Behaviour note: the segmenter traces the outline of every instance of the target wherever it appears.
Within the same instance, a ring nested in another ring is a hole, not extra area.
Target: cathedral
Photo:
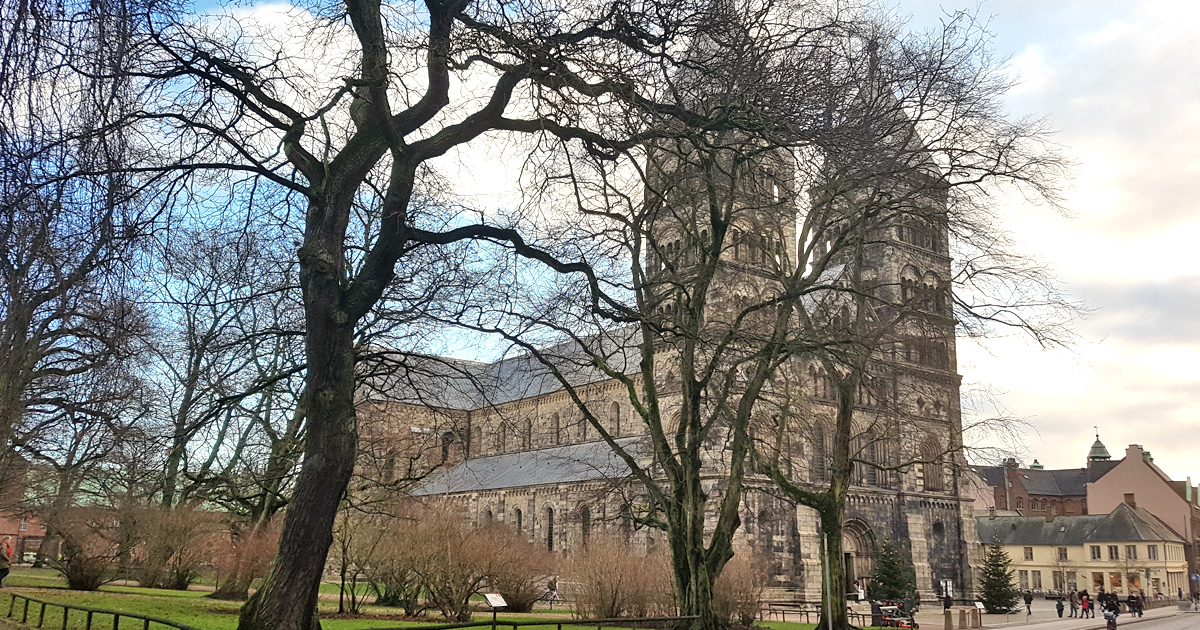
[[[964,459],[951,292],[945,198],[925,191],[897,211],[862,222],[866,234],[852,252],[836,249],[847,225],[827,221],[828,229],[812,230],[818,192],[794,196],[790,161],[769,156],[755,161],[759,193],[738,192],[740,213],[730,222],[704,313],[705,321],[724,321],[744,303],[772,299],[771,278],[822,261],[819,276],[831,286],[851,287],[877,302],[867,319],[880,331],[873,342],[869,369],[854,400],[853,476],[842,529],[847,593],[869,586],[875,555],[886,537],[910,551],[921,598],[971,596],[975,585],[972,567],[979,565],[970,489],[959,485]],[[384,480],[411,475],[424,463],[433,469],[411,491],[419,499],[443,498],[474,524],[503,523],[558,554],[570,555],[596,536],[619,536],[640,553],[665,548],[665,534],[634,519],[640,492],[625,462],[598,433],[596,423],[617,444],[653,471],[653,454],[642,418],[631,403],[629,383],[638,381],[638,327],[626,325],[605,334],[604,369],[592,364],[568,341],[540,352],[562,362],[558,377],[530,352],[486,363],[435,357],[412,360],[401,382],[383,378],[358,405],[364,445]],[[820,601],[822,557],[816,512],[786,500],[766,477],[750,474],[746,480],[734,550],[761,554],[770,570],[771,598],[811,602]],[[780,367],[769,386],[788,391],[795,421],[786,425],[781,461],[797,486],[817,490],[829,484],[836,395],[822,363],[800,352]],[[705,260],[710,224],[684,220],[670,209],[689,205],[698,191],[680,185],[646,202],[652,217],[636,270],[663,287],[679,286],[678,276]],[[727,481],[726,441],[717,438],[705,443],[705,490],[719,498]],[[667,289],[650,289],[645,317],[679,318],[679,297]],[[666,401],[678,390],[679,372],[665,359],[654,384]],[[832,321],[849,318],[845,299],[837,309],[811,296],[800,304],[812,312],[832,310]],[[660,181],[685,170],[679,156],[658,162]],[[612,369],[628,376],[628,381],[610,377]]]

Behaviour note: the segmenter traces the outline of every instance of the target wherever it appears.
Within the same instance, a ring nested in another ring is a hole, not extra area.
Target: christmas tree
[[[1011,567],[1011,558],[996,541],[987,546],[981,585],[982,595],[981,599],[988,613],[1005,613],[1014,611],[1020,598],[1019,590],[1013,580],[1013,571]]]
[[[915,572],[905,549],[893,541],[889,537],[885,537],[876,558],[875,567],[872,577],[872,599],[886,601],[911,601],[916,599]]]

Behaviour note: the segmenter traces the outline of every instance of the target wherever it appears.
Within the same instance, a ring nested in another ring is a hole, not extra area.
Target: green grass
[[[97,593],[66,590],[64,581],[51,570],[17,567],[9,577],[4,589],[51,602],[148,615],[167,619],[206,630],[235,630],[241,603],[209,599],[207,591],[181,591],[105,584]],[[414,622],[385,619],[355,618],[329,618],[336,613],[337,600],[322,600],[319,605],[323,628],[327,630],[366,630],[376,628],[436,625],[442,622],[435,618]],[[545,617],[537,613],[501,615],[503,621],[540,621],[559,622],[553,615],[562,613],[556,610]],[[815,624],[773,621],[758,624],[770,630],[815,630]],[[55,605],[46,609],[44,627],[62,628],[62,609]],[[367,606],[362,610],[366,615],[383,616],[399,616],[399,609]],[[83,630],[86,614],[76,611],[69,618],[68,629]],[[93,628],[112,628],[112,616],[96,614],[93,619]],[[595,630],[595,626],[577,625],[564,615],[562,630]],[[122,619],[118,630],[140,630],[143,622],[133,619]],[[29,614],[30,625],[36,625],[41,605],[31,604]],[[0,618],[8,611],[8,594],[0,590]],[[322,584],[321,593],[328,595],[337,595],[337,584]],[[487,621],[488,614],[481,612],[475,614],[476,621]],[[13,615],[19,619],[22,612],[20,605]]]
[[[5,586],[39,588],[65,588],[66,582],[56,571],[46,568],[40,568],[36,569],[18,566],[12,567],[10,575],[5,580]]]

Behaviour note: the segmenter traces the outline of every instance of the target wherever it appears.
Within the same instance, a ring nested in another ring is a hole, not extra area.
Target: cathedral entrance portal
[[[874,538],[869,527],[862,521],[855,519],[846,522],[843,527],[842,538],[842,550],[844,555],[845,577],[844,592],[850,594],[855,593],[860,586],[865,589],[871,578],[873,571],[873,563],[876,553]]]

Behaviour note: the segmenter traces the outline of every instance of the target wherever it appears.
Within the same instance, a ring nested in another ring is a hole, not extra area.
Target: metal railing
[[[562,630],[564,626],[583,627],[595,627],[600,630],[604,627],[638,628],[651,624],[664,624],[697,619],[697,616],[678,616],[676,617],[628,618],[580,619],[566,619],[523,621],[492,620],[423,626],[380,628],[375,630],[455,630],[465,628],[509,628],[513,630],[532,627],[554,627],[558,630]]]
[[[141,614],[48,601],[15,593],[8,593],[11,597],[6,617],[10,619],[16,619],[18,599],[23,601],[20,612],[20,623],[30,626],[30,604],[36,604],[40,606],[37,612],[36,627],[40,628],[44,627],[47,607],[57,607],[64,610],[60,630],[66,630],[73,610],[84,615],[85,630],[100,629],[104,621],[111,617],[111,630],[120,630],[120,622],[122,618],[142,621],[142,630],[150,630],[152,624],[180,630],[200,630],[199,628],[161,618]]]

